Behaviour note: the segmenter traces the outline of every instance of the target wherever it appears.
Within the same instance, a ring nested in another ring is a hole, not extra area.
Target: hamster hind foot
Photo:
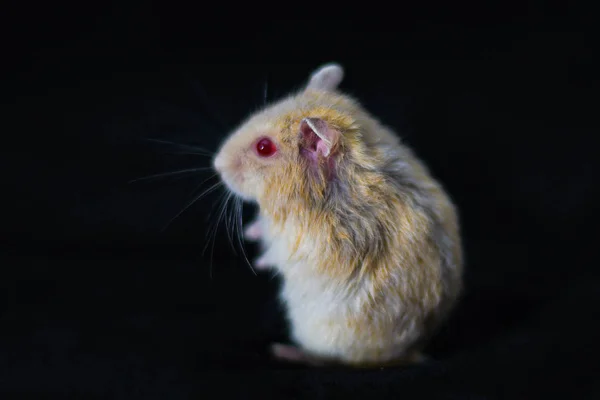
[[[401,359],[389,361],[381,363],[369,363],[347,364],[332,360],[325,360],[309,354],[297,347],[292,345],[277,343],[271,344],[271,354],[278,360],[289,363],[314,367],[334,366],[351,367],[359,369],[368,369],[390,367],[406,367],[424,364],[430,358],[419,352],[414,352],[409,354]]]
[[[308,366],[323,366],[325,363],[309,355],[305,352],[295,346],[278,343],[276,343],[271,346],[271,353],[276,359],[290,363],[307,365]]]

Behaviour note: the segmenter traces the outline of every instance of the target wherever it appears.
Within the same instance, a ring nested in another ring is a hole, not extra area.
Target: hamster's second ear
[[[311,89],[330,91],[336,89],[343,79],[344,75],[344,70],[339,64],[333,63],[322,65],[320,68],[313,72],[306,88]]]

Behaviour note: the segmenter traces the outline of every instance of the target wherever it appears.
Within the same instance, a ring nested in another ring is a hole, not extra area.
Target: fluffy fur
[[[375,119],[353,99],[336,90],[344,71],[333,63],[314,72],[306,88],[254,114],[228,137],[214,160],[214,166],[230,190],[247,200],[258,203],[260,215],[249,231],[251,238],[260,238],[265,251],[258,264],[273,266],[283,277],[282,299],[286,305],[293,339],[306,354],[315,359],[359,366],[414,361],[427,340],[452,309],[462,288],[462,250],[456,209],[443,189],[413,152],[400,142],[399,138]],[[331,131],[338,134],[332,143],[324,142],[332,154],[318,154],[316,159],[305,156],[300,126],[305,117],[323,121]],[[262,137],[271,137],[278,149],[274,156],[262,159],[254,152],[253,144]]]

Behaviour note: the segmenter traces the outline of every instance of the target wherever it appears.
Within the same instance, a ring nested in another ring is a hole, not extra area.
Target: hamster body
[[[329,362],[357,366],[416,362],[427,340],[452,310],[462,290],[463,256],[457,210],[445,191],[411,149],[401,143],[399,137],[372,116],[355,100],[337,91],[344,72],[339,65],[329,64],[314,72],[305,88],[251,116],[223,143],[214,160],[214,166],[230,191],[259,206],[259,216],[247,229],[247,238],[261,241],[263,253],[255,265],[260,268],[273,267],[283,278],[281,298],[287,309],[291,335],[297,347],[277,345],[273,351],[284,359],[317,363]]]

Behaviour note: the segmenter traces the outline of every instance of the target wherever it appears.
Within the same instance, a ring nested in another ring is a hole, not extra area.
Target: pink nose
[[[240,157],[226,157],[220,154],[215,157],[213,162],[213,166],[216,171],[220,173],[236,174],[241,172],[242,168],[242,161]]]
[[[221,172],[223,172],[222,171],[224,167],[224,161],[222,156],[220,155],[218,155],[214,158],[213,162],[213,166],[216,171]]]

